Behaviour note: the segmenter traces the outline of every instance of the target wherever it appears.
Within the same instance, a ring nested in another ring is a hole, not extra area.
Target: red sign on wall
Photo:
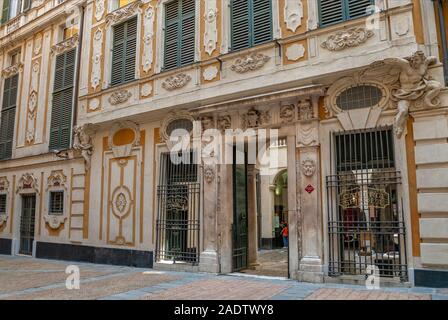
[[[315,190],[313,186],[312,185],[308,185],[305,189],[305,191],[309,193],[310,194]]]

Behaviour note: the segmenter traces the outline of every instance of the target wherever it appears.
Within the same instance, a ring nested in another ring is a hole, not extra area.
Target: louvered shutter
[[[232,30],[232,36],[231,45],[233,51],[251,47],[257,45],[268,42],[272,40],[272,4],[270,0],[249,0],[245,1],[237,0],[233,0],[231,4]]]
[[[14,133],[16,105],[17,101],[18,75],[16,75],[6,79],[5,80],[3,95],[2,109],[0,117],[0,159],[7,159],[11,158]]]
[[[23,8],[23,12],[25,12],[29,10],[31,6],[31,0],[24,0]]]
[[[365,16],[367,13],[366,8],[367,10],[367,7],[375,3],[371,0],[346,0],[347,15],[347,19],[353,19],[358,17]]]
[[[344,21],[345,17],[344,4],[345,0],[319,0],[320,26],[324,26],[329,25],[343,21]]]
[[[50,130],[49,150],[64,150],[70,148],[73,100],[73,96],[76,55],[76,48],[69,51],[56,57],[56,65],[54,82],[52,108]]]
[[[3,0],[3,5],[2,12],[1,23],[4,23],[8,21],[9,19],[9,12],[10,0]]]
[[[180,1],[173,1],[165,5],[165,41],[164,64],[164,70],[170,70],[194,62],[195,46],[195,0],[184,0]]]
[[[271,0],[251,0],[253,5],[253,44],[251,45],[256,45],[268,42],[272,40],[272,17]]]
[[[115,85],[134,80],[135,78],[136,54],[137,30],[137,17],[136,17],[114,27],[113,45],[112,54],[112,62],[111,85]]]

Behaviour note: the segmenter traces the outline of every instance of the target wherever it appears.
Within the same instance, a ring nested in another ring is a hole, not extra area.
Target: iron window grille
[[[395,167],[392,127],[386,127],[375,129],[330,133],[332,159],[334,157],[335,168],[331,167],[333,174],[326,177],[329,245],[329,276],[352,275],[367,275],[377,270],[379,276],[384,277],[396,278],[402,281],[407,281],[408,277],[407,265],[406,236],[402,201],[400,197],[401,175]]]
[[[196,154],[192,152],[179,153],[178,156],[184,160],[178,164],[171,161],[171,152],[161,154],[159,182],[157,189],[158,207],[156,226],[156,262],[170,261],[174,263],[189,263],[197,266],[199,262],[200,246],[200,185],[198,177],[198,166],[196,160]]]
[[[0,194],[0,214],[6,214],[7,195],[5,194]]]
[[[383,93],[378,87],[371,85],[360,85],[351,87],[341,92],[337,98],[336,101],[337,106],[342,110],[346,111],[354,109],[366,108],[367,107],[372,107],[379,104],[383,97]]]
[[[64,192],[62,191],[51,191],[50,194],[50,198],[49,209],[50,207],[49,213],[53,215],[61,215],[63,214],[64,204],[64,200],[63,202],[64,196]]]

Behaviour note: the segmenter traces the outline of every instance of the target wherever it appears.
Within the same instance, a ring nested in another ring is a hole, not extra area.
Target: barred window
[[[0,194],[0,214],[6,214],[6,205],[7,195],[5,194]]]
[[[49,212],[50,214],[59,215],[63,214],[63,210],[64,202],[63,200],[64,196],[64,192],[62,191],[53,191],[51,192],[50,193],[50,206],[49,204],[50,209]]]
[[[372,85],[363,85],[351,87],[347,89],[340,93],[336,100],[337,106],[341,109],[345,111],[369,107],[372,107],[380,103],[381,99],[383,98],[383,94],[381,90],[377,87]]]
[[[166,129],[166,133],[169,137],[173,132],[174,130],[181,129],[185,130],[190,133],[192,132],[193,128],[193,124],[191,120],[187,119],[176,119],[178,120],[173,120],[173,121],[169,123]]]

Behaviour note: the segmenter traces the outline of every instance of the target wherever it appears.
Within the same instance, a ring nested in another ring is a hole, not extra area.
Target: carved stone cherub
[[[80,151],[83,158],[84,157],[86,170],[90,170],[91,160],[91,156],[93,152],[93,147],[91,135],[93,134],[92,125],[90,124],[82,124],[84,125],[75,126],[73,130],[74,134],[74,138],[73,149]]]
[[[398,66],[400,71],[398,75],[399,88],[392,91],[392,96],[394,100],[398,101],[398,112],[395,119],[395,129],[397,137],[401,137],[408,115],[411,102],[416,100],[423,99],[424,106],[430,108],[437,107],[440,103],[438,96],[442,88],[441,84],[430,77],[428,73],[428,67],[436,63],[437,57],[426,57],[422,51],[416,51],[411,57],[405,58],[395,58],[385,59],[384,64],[389,65]]]

